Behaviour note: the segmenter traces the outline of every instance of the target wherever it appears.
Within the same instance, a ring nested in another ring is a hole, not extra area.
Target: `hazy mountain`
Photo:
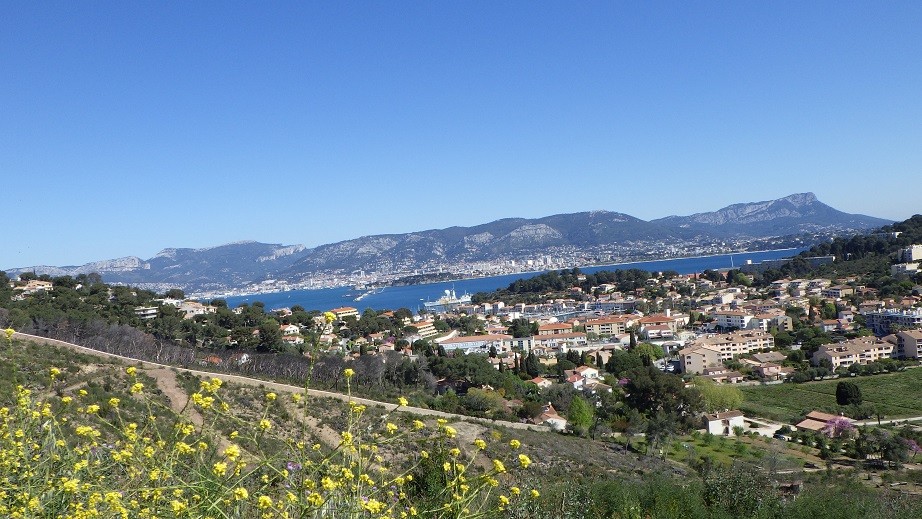
[[[709,233],[716,236],[730,238],[779,236],[818,232],[862,230],[876,228],[893,222],[888,220],[857,214],[850,214],[839,211],[819,201],[813,193],[799,193],[775,200],[767,201],[735,204],[713,212],[699,213],[688,216],[671,216],[651,222],[675,229],[685,229],[695,232]]]
[[[218,246],[198,249],[186,248],[167,248],[148,260],[132,257],[90,263],[82,266],[58,267],[42,266],[7,270],[8,274],[14,275],[27,271],[55,276],[84,274],[95,272],[101,274],[106,282],[133,284],[166,284],[197,289],[213,287],[242,285],[264,277],[269,273],[285,269],[302,256],[306,248],[302,245],[265,244],[252,241],[245,241]]]
[[[343,269],[348,270],[368,269],[395,266],[422,266],[428,263],[454,260],[477,261],[518,254],[537,253],[550,247],[587,247],[612,243],[625,243],[633,241],[664,240],[688,236],[690,231],[683,229],[671,229],[621,213],[605,211],[555,215],[536,219],[513,218],[500,220],[472,227],[454,227],[399,234],[368,236],[316,247],[284,273],[290,276],[296,276],[319,270]]]
[[[634,248],[640,253],[653,243],[753,239],[824,232],[853,232],[875,228],[888,224],[888,220],[841,212],[818,201],[811,192],[770,201],[735,204],[716,211],[685,216],[672,216],[648,222],[626,214],[608,211],[595,211],[555,215],[535,219],[507,218],[471,227],[454,227],[399,234],[367,236],[308,249],[301,245],[267,244],[249,241],[199,249],[165,249],[149,260],[131,257],[67,267],[40,266],[7,270],[12,276],[28,270],[55,276],[99,272],[107,282],[180,286],[190,291],[234,287],[269,278],[297,281],[312,273],[320,271],[389,270],[423,269],[461,261],[479,261],[544,254],[551,250],[569,250],[574,252],[594,247]]]

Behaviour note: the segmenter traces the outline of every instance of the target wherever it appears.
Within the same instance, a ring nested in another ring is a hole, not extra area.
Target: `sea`
[[[326,310],[346,306],[356,307],[360,312],[366,309],[382,310],[407,308],[416,313],[426,301],[435,301],[449,290],[454,290],[458,296],[508,287],[514,281],[540,275],[542,271],[513,274],[417,285],[377,288],[373,292],[356,290],[351,287],[297,290],[241,296],[234,296],[225,298],[229,307],[233,308],[243,303],[263,302],[267,311],[299,305],[308,310]],[[654,272],[673,270],[683,275],[713,269],[737,268],[749,261],[756,263],[766,260],[790,257],[806,249],[781,249],[773,250],[647,261],[586,267],[579,267],[583,273],[592,273],[605,270],[630,269],[634,268]]]

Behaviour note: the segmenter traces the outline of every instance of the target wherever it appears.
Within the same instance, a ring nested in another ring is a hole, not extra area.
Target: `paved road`
[[[900,418],[888,419],[884,419],[879,422],[880,425],[893,424],[897,424],[907,422],[922,421],[922,416],[915,416],[913,417]],[[853,423],[857,426],[868,425],[878,425],[878,421],[875,419],[869,419],[855,422]]]
[[[133,365],[137,364],[148,369],[167,368],[204,377],[217,377],[225,381],[254,386],[260,386],[276,391],[293,393],[306,391],[303,387],[296,386],[225,373],[218,373],[172,366],[135,359],[119,355],[103,352],[86,347],[53,339],[16,332],[14,338],[63,347],[102,358],[113,359],[118,359]],[[430,416],[454,420],[458,420],[505,427],[514,429],[540,431],[551,431],[548,427],[522,423],[492,420],[422,408],[408,406],[401,407],[399,411],[419,415]],[[341,393],[312,389],[308,389],[307,394],[311,396],[332,398],[344,401],[353,401],[367,406],[378,405],[389,411],[399,408],[398,404],[348,396]]]

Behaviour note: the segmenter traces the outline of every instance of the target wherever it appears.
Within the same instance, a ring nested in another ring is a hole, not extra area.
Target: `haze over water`
[[[424,302],[437,300],[447,290],[454,289],[459,296],[465,293],[471,294],[504,288],[517,279],[526,279],[537,275],[542,272],[531,272],[409,286],[386,287],[366,296],[359,301],[354,300],[364,292],[347,287],[329,289],[303,290],[230,297],[225,299],[231,309],[243,303],[263,302],[268,310],[300,305],[308,310],[325,310],[345,306],[356,307],[361,311],[367,308],[377,310],[394,309],[405,307],[415,312],[422,307]],[[660,260],[579,268],[583,273],[592,273],[604,270],[631,269],[635,268],[652,272],[673,270],[681,274],[701,272],[705,270],[738,267],[745,264],[747,260],[757,263],[765,260],[789,257],[804,249],[784,249],[779,250],[737,253],[711,256]]]

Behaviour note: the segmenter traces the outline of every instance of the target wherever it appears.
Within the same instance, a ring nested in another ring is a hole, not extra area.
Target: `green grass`
[[[805,461],[815,461],[813,457],[790,449],[790,445],[773,439],[760,437],[729,437],[702,435],[695,434],[691,436],[682,436],[672,441],[664,451],[668,459],[694,467],[707,458],[713,463],[729,465],[736,461],[741,461],[759,466],[774,465],[776,470],[787,469],[787,470],[802,469]],[[775,458],[771,462],[769,458]]]
[[[753,386],[741,387],[745,398],[742,408],[744,412],[790,423],[801,419],[803,415],[812,410],[835,412],[841,409],[837,404],[835,398],[836,385],[839,379],[801,384],[783,384],[768,386]],[[922,415],[922,399],[917,398],[922,392],[922,369],[910,369],[902,372],[862,377],[846,378],[860,387],[864,402],[873,405],[887,418],[898,418]]]

